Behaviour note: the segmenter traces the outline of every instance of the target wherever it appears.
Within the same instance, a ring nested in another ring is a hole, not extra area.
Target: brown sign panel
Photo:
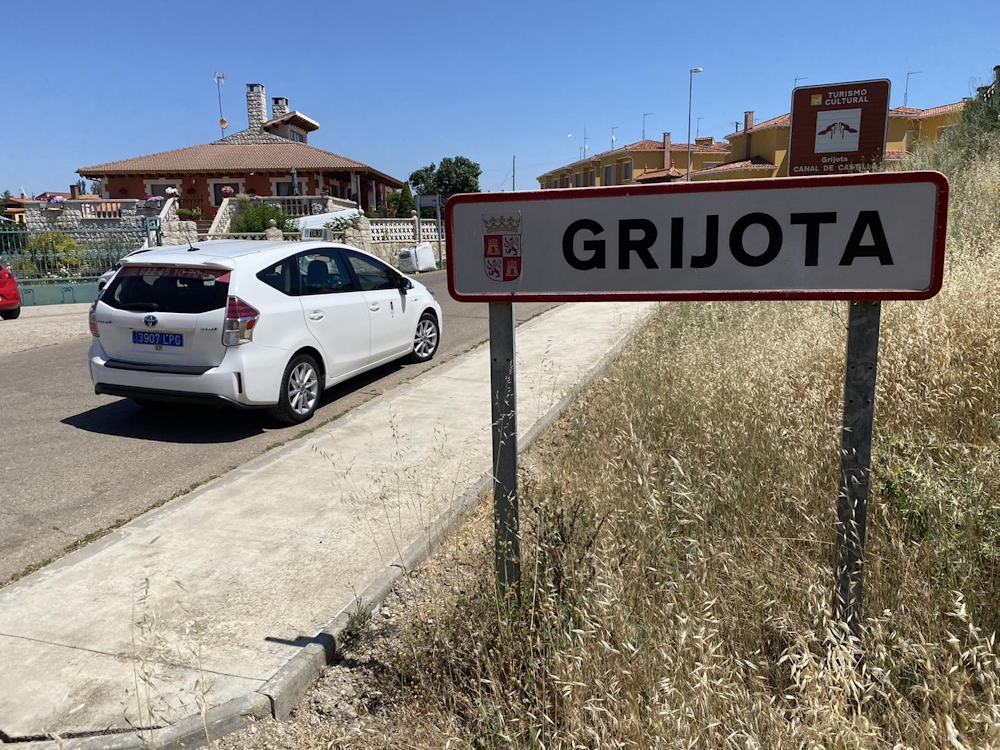
[[[788,176],[818,176],[870,171],[873,165],[882,163],[884,158],[890,91],[890,82],[884,79],[794,88],[792,95],[790,143],[788,158]]]

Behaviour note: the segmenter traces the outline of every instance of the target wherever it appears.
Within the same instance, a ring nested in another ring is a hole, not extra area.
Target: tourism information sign
[[[941,286],[948,181],[935,172],[901,172],[821,178],[792,178],[458,195],[448,202],[446,213],[449,290],[455,299],[468,302],[729,299],[926,299],[937,293]]]
[[[885,79],[794,88],[792,93],[791,120],[788,165],[788,176],[817,176],[869,171],[884,160],[890,91],[890,82]]]

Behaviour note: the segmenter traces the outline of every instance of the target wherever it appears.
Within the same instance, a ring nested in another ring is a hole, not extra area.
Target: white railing
[[[177,215],[177,209],[178,199],[175,197],[169,197],[165,202],[159,214],[159,216],[161,223],[166,221],[172,217]]]
[[[260,200],[267,204],[279,206],[290,219],[331,212],[337,208],[329,208],[326,196],[261,196]]]
[[[237,206],[235,198],[228,198],[224,198],[217,211],[209,230],[209,234],[224,233],[228,231],[230,225]]]
[[[438,240],[438,234],[436,221],[432,219],[425,220],[422,220],[420,226],[420,242],[432,242]],[[444,240],[443,231],[440,239]]]
[[[199,236],[199,240],[267,240],[266,232],[244,232],[240,233],[224,232],[209,232]],[[302,239],[301,232],[285,232],[282,236],[283,241],[298,241]]]
[[[372,242],[416,242],[415,225],[412,219],[369,219]]]
[[[122,216],[122,202],[100,201],[89,201],[80,203],[81,214],[81,218],[87,220],[120,220]]]

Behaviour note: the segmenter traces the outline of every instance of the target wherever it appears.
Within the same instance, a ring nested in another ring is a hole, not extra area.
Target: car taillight
[[[12,272],[8,269],[0,265],[0,281],[9,281],[14,280],[14,276]]]
[[[234,346],[251,341],[254,327],[259,319],[260,312],[236,296],[228,296],[226,315],[222,338],[222,343],[226,346]]]
[[[95,300],[92,304],[89,311],[89,326],[90,332],[93,337],[99,337],[100,334],[96,319],[96,307],[99,300]]]

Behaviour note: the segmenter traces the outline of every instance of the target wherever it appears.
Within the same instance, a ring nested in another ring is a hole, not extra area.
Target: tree
[[[95,180],[90,183],[89,190],[90,194],[98,195],[98,196],[102,195],[102,186],[100,180]]]
[[[415,207],[413,195],[409,183],[405,183],[400,193],[399,201],[397,207],[397,217],[404,218],[409,218]]]
[[[261,233],[268,229],[270,220],[274,218],[277,228],[284,232],[296,232],[296,223],[290,219],[281,207],[258,201],[253,201],[243,194],[237,198],[238,211],[230,226],[229,231],[233,233]]]
[[[463,156],[442,158],[440,165],[431,164],[412,173],[409,180],[419,195],[441,195],[442,207],[451,196],[460,193],[473,193],[480,192],[479,177],[482,173],[480,165]],[[423,213],[427,216],[433,216],[434,212],[425,209]]]
[[[5,189],[3,192],[2,196],[2,200],[6,201],[7,200],[13,197],[11,192],[9,189]]]

